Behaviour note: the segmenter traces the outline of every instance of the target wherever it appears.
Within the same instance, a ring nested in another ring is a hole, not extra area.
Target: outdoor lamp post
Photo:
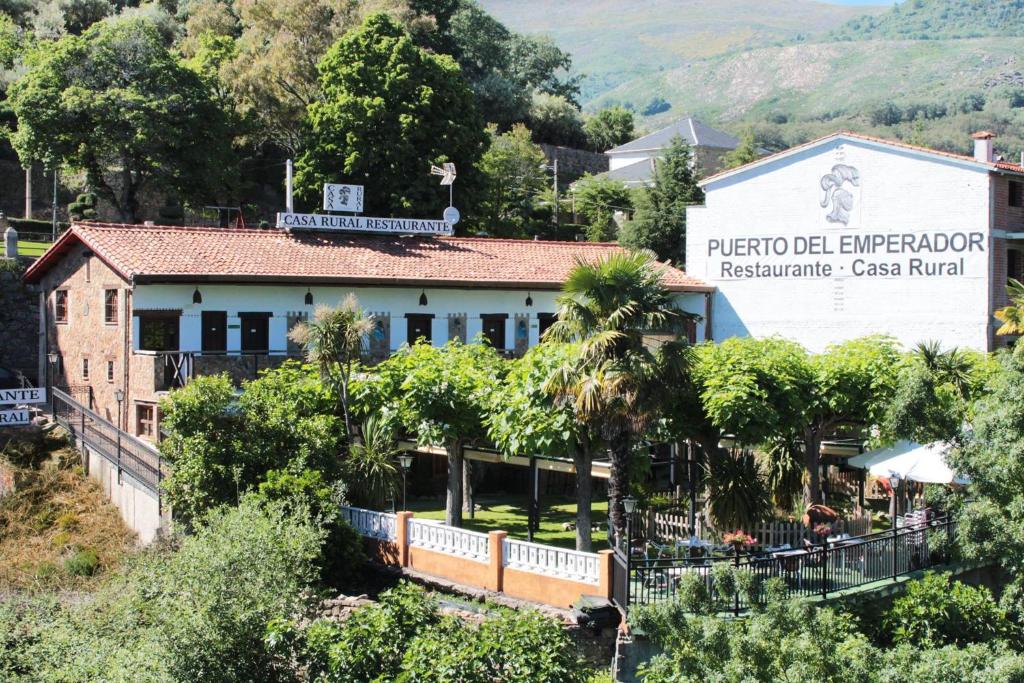
[[[892,490],[890,503],[891,525],[894,531],[897,527],[897,518],[899,510],[899,505],[898,492],[901,481],[897,472],[890,472],[889,482]]]
[[[118,409],[117,427],[116,432],[117,465],[118,469],[118,481],[120,484],[122,475],[121,454],[121,434],[122,412],[122,405],[125,395],[123,389],[117,389],[114,394]]]
[[[47,365],[47,395],[48,401],[52,404],[52,393],[54,381],[55,367],[60,355],[54,352],[49,352],[47,355],[48,364]]]
[[[407,452],[403,452],[399,457],[399,462],[402,473],[403,495],[403,504],[402,509],[403,511],[407,509],[407,474],[413,462],[413,456]]]

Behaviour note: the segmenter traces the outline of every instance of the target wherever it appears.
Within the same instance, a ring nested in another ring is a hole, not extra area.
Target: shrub
[[[324,683],[360,683],[366,681],[395,679],[410,641],[422,630],[436,623],[438,619],[436,604],[418,587],[402,582],[395,588],[381,594],[379,603],[357,610],[342,625],[321,619],[310,626],[306,634],[305,656],[308,661],[310,679]]]
[[[908,582],[905,594],[896,599],[882,618],[896,644],[909,644],[921,647],[937,647],[950,644],[961,645],[999,640],[1019,641],[1019,628],[1009,620],[1006,614],[993,599],[989,591],[983,587],[972,587],[950,579],[947,575],[928,572],[921,580]]]
[[[725,608],[728,608],[737,592],[736,572],[733,566],[727,562],[721,561],[713,564],[712,570],[713,584],[715,593],[718,600],[723,603]]]
[[[91,576],[95,574],[99,567],[100,563],[97,553],[93,550],[88,548],[78,550],[74,555],[64,560],[64,567],[67,572],[74,576]]]

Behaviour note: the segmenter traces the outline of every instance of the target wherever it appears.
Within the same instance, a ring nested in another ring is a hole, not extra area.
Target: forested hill
[[[906,39],[921,40],[956,39],[1001,36],[1024,36],[1024,0],[907,0],[882,14],[861,16],[851,20],[831,33],[832,39],[849,41]]]

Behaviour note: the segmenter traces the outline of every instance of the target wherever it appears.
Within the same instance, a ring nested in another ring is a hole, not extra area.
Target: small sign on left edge
[[[9,426],[21,426],[30,424],[31,420],[30,410],[26,409],[17,409],[15,410],[0,411],[0,427]]]

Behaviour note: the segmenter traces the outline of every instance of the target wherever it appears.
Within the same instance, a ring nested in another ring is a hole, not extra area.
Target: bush
[[[920,580],[908,582],[905,594],[896,599],[882,619],[896,644],[908,644],[920,647],[938,647],[951,644],[960,645],[1001,640],[1017,642],[1020,636],[1019,629],[993,599],[990,592],[985,587],[973,587],[950,579],[948,575],[929,572]]]
[[[94,575],[98,570],[100,563],[97,553],[91,549],[86,548],[78,550],[74,555],[64,560],[64,567],[67,572],[72,575],[85,577]]]
[[[194,535],[182,539],[178,551],[163,546],[143,551],[128,568],[86,601],[65,609],[40,631],[27,656],[35,668],[29,680],[91,681],[96,680],[183,681],[277,681],[293,679],[290,663],[279,661],[263,640],[267,624],[275,619],[290,618],[307,610],[317,573],[316,561],[324,538],[322,532],[308,520],[308,514],[290,514],[280,505],[259,506],[244,498],[240,507],[216,511],[197,523]]]
[[[715,593],[718,600],[722,603],[721,607],[725,609],[729,608],[737,591],[736,571],[732,565],[724,561],[720,561],[713,564],[712,570],[713,584]]]

